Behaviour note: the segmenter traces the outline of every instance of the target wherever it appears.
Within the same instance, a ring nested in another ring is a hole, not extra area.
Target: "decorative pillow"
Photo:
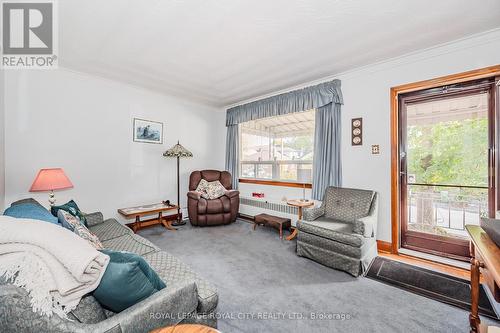
[[[50,214],[50,212],[38,203],[20,203],[22,204],[17,204],[6,209],[3,215],[18,218],[25,218],[39,220],[48,222],[58,224],[58,219]]]
[[[61,208],[58,212],[58,217],[59,221],[62,225],[64,227],[68,229],[89,242],[92,246],[99,250],[104,248],[98,237],[90,231],[87,228],[78,218],[63,210]]]
[[[218,181],[208,182],[208,184],[205,193],[202,193],[201,196],[206,199],[216,199],[224,195],[227,191],[223,185],[217,180]]]
[[[101,250],[102,253],[109,255],[110,261],[97,289],[92,294],[102,306],[114,312],[119,312],[133,305],[150,296],[156,292],[166,287],[165,283],[159,278],[157,274],[142,257],[133,253],[108,250]]]
[[[204,179],[202,179],[199,183],[195,191],[201,193],[202,195],[207,193],[207,189],[209,182]]]
[[[72,215],[79,218],[86,227],[88,227],[85,216],[80,210],[78,206],[74,200],[70,200],[70,201],[62,205],[56,206],[52,206],[51,209],[51,214],[57,217],[58,216],[58,212],[59,210],[63,210],[70,213]]]

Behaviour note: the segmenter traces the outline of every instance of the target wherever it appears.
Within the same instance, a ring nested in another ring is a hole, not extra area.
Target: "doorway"
[[[397,159],[398,247],[465,261],[469,259],[469,240],[465,227],[466,223],[478,225],[481,217],[494,217],[497,208],[497,158],[496,154],[498,114],[497,110],[498,88],[494,77],[485,78],[409,91],[395,95],[397,106]]]

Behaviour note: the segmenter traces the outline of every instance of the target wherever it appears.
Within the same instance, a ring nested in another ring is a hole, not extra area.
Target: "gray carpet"
[[[241,332],[423,332],[468,332],[468,315],[466,311],[365,278],[355,278],[345,273],[331,269],[304,258],[295,255],[295,241],[280,240],[276,230],[260,227],[254,232],[251,224],[238,220],[232,225],[205,228],[193,227],[188,224],[179,228],[177,232],[170,232],[159,226],[141,230],[140,234],[187,263],[199,274],[216,285],[219,291],[219,330],[224,333]],[[344,313],[344,319],[333,318],[311,319],[312,314],[326,316]]]

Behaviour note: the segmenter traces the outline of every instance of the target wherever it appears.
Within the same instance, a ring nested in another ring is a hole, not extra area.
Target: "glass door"
[[[400,129],[401,247],[458,259],[465,259],[469,257],[468,235],[464,228],[466,224],[479,224],[480,217],[494,216],[495,208],[495,166],[494,149],[495,115],[493,111],[494,91],[494,80],[484,80],[430,89],[399,95]]]

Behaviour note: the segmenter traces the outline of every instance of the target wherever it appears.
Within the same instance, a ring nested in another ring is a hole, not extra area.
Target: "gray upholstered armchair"
[[[304,210],[303,219],[298,222],[297,255],[309,258],[327,266],[345,271],[357,277],[364,273],[373,259],[377,254],[377,248],[376,237],[378,209],[378,195],[375,191],[332,187],[327,187],[320,207]]]

